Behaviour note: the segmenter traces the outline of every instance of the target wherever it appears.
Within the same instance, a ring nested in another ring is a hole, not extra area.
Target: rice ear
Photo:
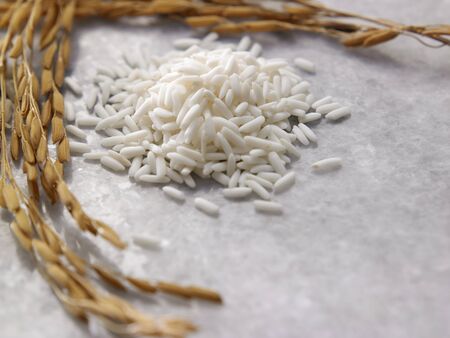
[[[61,116],[63,116],[64,112],[64,101],[63,96],[56,86],[53,87],[52,100],[53,110]]]
[[[9,56],[12,58],[16,58],[20,56],[23,50],[23,40],[21,36],[17,37],[10,52]]]
[[[26,251],[30,251],[32,247],[32,243],[30,238],[25,234],[22,231],[19,227],[15,222],[12,222],[10,226],[11,231],[14,235],[24,250],[25,249]]]
[[[359,47],[363,45],[365,40],[372,36],[373,36],[374,33],[378,32],[378,30],[371,30],[369,31],[352,33],[345,37],[345,38],[341,39],[341,42],[344,46],[349,47]]]
[[[53,114],[51,101],[49,97],[44,103],[42,108],[41,111],[41,121],[43,126],[46,127],[52,119]]]
[[[23,2],[18,9],[14,11],[14,13],[10,19],[8,30],[8,32],[12,35],[14,35],[21,30],[21,28],[24,24],[31,11],[32,6],[32,2]]]
[[[7,209],[11,212],[14,213],[20,208],[20,203],[17,194],[13,185],[11,184],[5,184],[2,191],[4,200],[5,200]]]
[[[61,21],[63,26],[67,32],[71,32],[73,24],[73,20],[75,12],[75,1],[70,1],[64,8],[62,12]]]
[[[64,136],[57,146],[57,156],[58,160],[62,162],[66,162],[70,160],[70,150],[68,138],[65,136]]]
[[[57,143],[61,141],[65,135],[65,131],[62,117],[58,115],[54,115],[52,119],[52,141],[53,143]]]
[[[20,140],[18,135],[15,129],[13,129],[11,136],[10,151],[12,159],[16,161],[19,159],[20,155]]]
[[[222,23],[226,21],[223,17],[215,15],[212,15],[208,16],[196,16],[188,17],[185,19],[186,23],[192,27],[198,28],[199,27],[206,27],[216,25]]]
[[[68,65],[70,61],[71,49],[70,38],[66,36],[64,36],[62,40],[61,51],[62,58],[65,65]]]
[[[47,140],[45,136],[46,135],[41,135],[41,136],[36,153],[36,159],[39,163],[43,163],[46,160],[47,156],[48,149],[47,144]]]
[[[58,56],[55,71],[55,82],[58,87],[60,87],[62,86],[64,82],[65,66],[65,65],[61,52],[60,52]]]
[[[55,53],[56,53],[57,49],[57,44],[58,43],[54,42],[52,44],[48,46],[43,54],[42,65],[45,69],[50,69],[52,65]]]
[[[41,125],[39,120],[35,117],[34,117],[31,122],[30,136],[31,138],[31,144],[33,148],[33,149],[37,149],[40,142],[42,133],[41,132]]]
[[[53,84],[53,76],[52,71],[53,70],[44,68],[42,71],[41,78],[41,95],[45,95],[49,93],[51,91]]]
[[[377,33],[372,35],[373,36],[368,37],[364,40],[363,45],[364,47],[368,47],[376,45],[382,43],[386,42],[395,38],[399,35],[399,32],[388,29],[384,30],[382,30]]]

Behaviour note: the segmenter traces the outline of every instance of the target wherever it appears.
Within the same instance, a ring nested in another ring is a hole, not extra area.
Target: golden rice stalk
[[[53,87],[52,98],[52,106],[55,112],[61,116],[63,116],[64,112],[64,101],[63,96],[56,86]]]
[[[47,263],[45,267],[46,269],[47,274],[57,283],[59,287],[66,287],[68,286],[70,277],[60,265],[52,263]]]
[[[52,43],[52,44],[48,46],[43,54],[42,63],[43,68],[46,69],[51,69],[51,65],[52,67],[54,57],[57,50],[57,45],[56,41]]]
[[[38,23],[41,18],[42,10],[43,8],[42,4],[43,0],[34,0],[33,2],[34,4],[33,9],[29,23],[32,27],[36,27]]]
[[[72,30],[74,16],[75,12],[76,2],[77,1],[71,0],[64,8],[62,12],[61,19],[62,25],[67,32],[71,32]]]
[[[46,135],[41,135],[37,149],[36,154],[36,159],[38,163],[43,163],[46,159],[48,154],[47,139],[45,136]]]
[[[69,279],[67,288],[70,296],[75,299],[84,299],[89,298],[87,293],[85,291],[82,286],[77,283],[76,281],[72,280]]]
[[[29,142],[24,137],[21,138],[22,150],[24,155],[24,159],[28,162],[32,164],[34,164],[36,160],[33,149]]]
[[[65,136],[65,129],[63,123],[63,118],[59,115],[54,115],[52,119],[52,142],[56,144],[57,143],[61,141]]]
[[[22,26],[25,24],[28,17],[32,8],[32,2],[23,2],[14,12],[9,22],[8,32],[10,35],[14,35],[21,30]]]
[[[39,81],[35,73],[32,73],[31,77],[32,95],[34,99],[34,100],[38,101],[39,99]]]
[[[122,241],[117,233],[109,226],[105,223],[99,220],[93,220],[93,223],[97,230],[99,235],[116,247],[120,249],[124,249],[127,246],[125,242]]]
[[[148,293],[153,293],[157,291],[157,288],[148,282],[148,281],[137,278],[130,277],[126,277],[126,280],[135,287],[141,291]]]
[[[40,17],[42,13],[42,0],[37,0],[33,1],[33,8],[31,14],[31,16],[27,23],[27,25],[25,29],[25,40],[29,48],[32,48],[34,33],[37,24]]]
[[[37,180],[27,180],[27,184],[29,192],[30,198],[31,199],[36,203],[40,203],[40,196],[39,185]]]
[[[144,2],[128,0],[110,3],[102,2],[79,2],[76,9],[76,15],[80,17],[91,16],[102,16],[110,18],[133,15],[174,15],[185,20],[188,24],[194,27],[209,27],[226,21],[215,23],[209,22],[207,17],[204,22],[200,17],[215,16],[225,19],[229,19],[240,25],[240,18],[251,18],[255,21],[264,20],[276,20],[295,25],[295,29],[303,31],[319,33],[343,40],[350,34],[375,29],[388,29],[396,31],[400,34],[420,36],[429,38],[445,45],[450,45],[450,40],[443,36],[448,34],[447,25],[411,26],[401,24],[388,20],[373,18],[355,13],[347,12],[334,9],[315,1],[302,0],[286,1],[282,12],[265,9],[257,3],[253,4],[247,4],[237,1],[231,4],[220,1],[214,1],[203,3],[184,3],[175,9],[173,3],[161,5],[160,2]],[[225,26],[227,34],[233,32],[238,33],[246,30],[239,30],[234,26]],[[348,19],[358,19],[364,24],[351,24]],[[429,31],[429,35],[423,33],[427,30],[437,26],[439,29]],[[286,27],[276,25],[273,30],[280,30]],[[359,47],[365,47],[364,44],[358,44]]]
[[[30,251],[32,247],[32,243],[30,238],[24,233],[23,232],[15,222],[12,222],[10,226],[11,231],[14,235],[24,250],[25,249],[26,251]]]
[[[195,286],[189,286],[187,288],[190,293],[192,297],[206,300],[218,303],[222,303],[223,302],[222,298],[219,293],[216,292],[212,290],[201,287]]]
[[[63,178],[64,176],[64,167],[63,163],[56,159],[54,163],[53,164],[56,172],[58,173],[59,177]]]
[[[49,93],[52,89],[53,83],[53,76],[52,71],[53,70],[44,68],[42,71],[41,78],[41,95],[45,95]]]
[[[53,28],[56,26],[56,22],[58,18],[58,7],[55,1],[50,1],[46,9],[46,14],[44,18],[40,32],[40,42],[41,50],[43,45],[44,47],[49,43],[45,44],[44,43],[47,36],[54,36],[52,35],[54,34],[50,32],[55,29]]]
[[[208,27],[220,24],[226,21],[227,20],[222,17],[217,15],[210,15],[206,16],[191,16],[186,18],[185,20],[187,24],[194,28],[204,27]]]
[[[450,25],[438,25],[434,26],[428,27],[422,31],[423,34],[428,35],[450,35]]]
[[[48,198],[52,204],[55,204],[58,199],[58,197],[56,192],[54,188],[47,180],[44,174],[42,172],[41,177],[41,184]]]
[[[32,242],[32,246],[35,251],[47,262],[50,263],[59,263],[59,260],[58,255],[56,255],[46,243],[42,241],[37,239],[33,239]]]
[[[10,150],[11,156],[14,161],[16,161],[19,159],[20,155],[20,141],[19,137],[15,128],[14,128],[11,135],[10,144]]]
[[[54,252],[58,254],[62,254],[61,243],[61,241],[54,231],[48,226],[44,224],[45,225],[41,225],[43,232],[41,236],[53,251]]]
[[[41,110],[41,114],[40,118],[43,126],[45,128],[49,123],[52,119],[53,114],[51,102],[50,98],[48,98],[43,104],[43,106]]]
[[[99,277],[105,282],[116,288],[121,290],[124,291],[126,290],[125,286],[117,279],[105,269],[97,265],[93,265],[92,267]]]
[[[2,177],[0,179],[0,207],[2,208],[6,208],[6,203],[5,199],[3,195],[3,189],[5,185],[5,179],[6,178]]]
[[[4,28],[8,26],[10,21],[13,14],[17,9],[20,5],[20,1],[17,1],[13,3],[0,3],[0,5],[4,6],[4,8],[2,8],[3,14],[0,18],[0,28]]]
[[[381,30],[375,34],[366,38],[363,43],[363,46],[366,47],[374,46],[375,45],[386,42],[393,39],[399,35],[399,32],[394,31],[390,29],[384,29],[386,30]]]
[[[63,84],[64,80],[65,68],[64,57],[63,59],[62,49],[60,49],[58,53],[55,71],[55,82],[56,86],[60,88]],[[63,109],[64,105],[62,108],[63,113]]]
[[[69,262],[74,266],[76,270],[80,275],[84,275],[86,272],[86,264],[84,260],[82,259],[72,251],[66,246],[62,246],[62,252]]]
[[[25,161],[23,164],[23,171],[26,175],[28,180],[29,180],[33,181],[38,179],[38,177],[39,169],[37,165],[33,165]]]
[[[289,5],[284,5],[284,9],[287,13],[292,15],[296,18],[303,17],[309,17],[313,15],[317,12],[315,9],[306,7]]]
[[[71,49],[70,38],[66,35],[64,35],[62,39],[61,46],[61,53],[64,65],[68,65],[69,63],[71,53]]]
[[[23,40],[21,36],[17,37],[9,54],[9,55],[11,58],[15,58],[19,57],[22,53],[23,49]]]
[[[42,127],[39,120],[36,117],[32,117],[30,133],[31,143],[33,149],[37,149],[39,144],[41,140],[42,132],[41,134],[41,129]]]
[[[259,7],[249,6],[227,6],[221,13],[222,16],[227,17],[232,17],[245,18],[252,17],[260,15],[262,11]]]
[[[15,213],[20,207],[20,205],[18,197],[16,193],[15,189],[12,184],[8,183],[6,184],[5,184],[2,191],[4,200],[5,200],[7,209],[12,213]]]
[[[15,221],[17,225],[23,233],[25,233],[27,236],[32,237],[34,232],[32,227],[28,216],[24,210],[25,209],[19,208],[14,215],[15,219]]]
[[[20,97],[22,97],[24,95],[26,87],[27,87],[27,80],[25,76],[20,80],[19,85],[17,92],[17,96]]]
[[[56,172],[51,160],[47,160],[44,166],[42,173],[45,179],[51,187],[55,188],[56,190],[56,186],[59,179],[58,176],[57,172]]]

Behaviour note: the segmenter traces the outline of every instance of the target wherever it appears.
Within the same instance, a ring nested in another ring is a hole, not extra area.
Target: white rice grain
[[[283,210],[281,204],[276,202],[271,201],[255,200],[254,203],[255,210],[266,213],[278,214],[282,214]]]
[[[65,84],[70,91],[77,96],[81,96],[82,92],[82,89],[77,80],[72,77],[66,77],[64,81],[65,83]]]
[[[69,141],[70,152],[73,154],[82,154],[90,152],[91,150],[90,146],[85,143],[78,142],[74,141]]]
[[[326,172],[338,169],[342,166],[342,159],[337,157],[333,157],[335,158],[329,158],[318,161],[312,164],[311,166],[314,171],[321,172]]]
[[[98,92],[98,90],[96,89],[91,89],[86,95],[85,100],[86,108],[87,106],[88,110],[92,110],[97,100]]]
[[[318,113],[308,113],[301,119],[301,123],[306,123],[319,120],[322,118],[322,115]]]
[[[99,160],[103,157],[108,155],[108,153],[106,152],[90,152],[88,153],[84,153],[83,156],[86,160]]]
[[[327,120],[331,120],[334,121],[345,117],[351,115],[351,112],[349,107],[345,106],[340,108],[339,108],[328,113],[325,117]]]
[[[331,96],[327,96],[314,102],[311,106],[314,109],[316,109],[321,106],[325,104],[331,103],[332,102],[332,98]]]
[[[164,176],[160,176],[149,174],[145,174],[138,177],[139,181],[149,183],[162,184],[171,182],[170,181],[170,179],[168,177]]]
[[[316,112],[321,114],[323,115],[328,114],[328,113],[341,107],[341,105],[340,104],[335,102],[336,103],[332,103],[324,104],[320,106],[316,109]]]
[[[226,198],[235,199],[239,199],[244,198],[248,196],[252,193],[252,189],[248,187],[236,187],[232,188],[228,188],[222,189],[223,194]]]
[[[71,122],[75,120],[75,116],[76,116],[73,104],[71,102],[65,101],[64,104],[64,109],[65,109],[64,113],[64,117],[67,121]]]
[[[244,35],[240,41],[236,49],[238,51],[246,51],[250,48],[251,44],[251,40],[249,36],[245,35]]]
[[[298,57],[294,59],[294,62],[296,66],[305,71],[311,73],[315,73],[315,67],[314,63],[308,60],[303,58]]]
[[[282,177],[280,174],[271,172],[262,172],[257,175],[257,176],[272,183],[274,183]]]
[[[279,155],[275,152],[271,152],[268,154],[268,158],[269,162],[276,172],[281,175],[284,175],[286,171],[284,164]]]
[[[251,187],[252,191],[262,198],[262,199],[269,200],[271,199],[270,193],[260,184],[257,182],[253,180],[248,180],[247,178],[246,183],[246,184],[250,189]]]
[[[100,118],[93,116],[80,116],[76,118],[76,122],[75,122],[78,127],[95,127],[101,120]]]
[[[166,244],[166,243],[158,238],[139,234],[141,235],[133,235],[132,238],[133,243],[139,246],[144,249],[151,250],[161,250]]]
[[[142,155],[146,153],[145,148],[141,146],[128,146],[130,147],[125,147],[120,150],[120,154],[126,158],[128,159],[131,158]]]
[[[201,40],[194,38],[181,38],[179,39],[178,39],[173,42],[173,46],[178,49],[187,49],[195,45],[197,45],[201,43]]]
[[[316,143],[317,143],[318,139],[314,132],[307,126],[305,124],[301,123],[300,123],[298,127],[300,128],[300,129],[309,140],[310,141]]]
[[[184,193],[181,191],[173,187],[167,186],[166,186],[162,188],[162,189],[165,195],[171,198],[181,202],[184,202],[186,198]]]
[[[198,197],[194,199],[194,201],[195,207],[200,211],[201,211],[211,216],[218,216],[219,214],[219,208],[217,205],[210,201],[200,197]]]
[[[123,171],[125,170],[125,166],[123,166],[120,162],[113,158],[109,156],[102,156],[100,160],[101,164],[107,168],[113,171]]]
[[[261,55],[262,51],[262,46],[258,43],[254,43],[249,52],[252,56],[257,57]]]
[[[100,141],[100,144],[104,147],[112,147],[116,145],[123,144],[125,141],[125,136],[121,135],[117,135],[119,136],[113,136],[105,138]]]
[[[83,140],[86,140],[87,138],[87,134],[82,130],[74,125],[66,125],[66,131],[72,135]]]
[[[126,158],[119,153],[113,150],[109,150],[108,153],[109,157],[110,156],[122,164],[126,168],[131,166],[131,162]]]
[[[131,161],[131,165],[129,168],[128,173],[129,177],[134,177],[137,171],[141,168],[142,164],[143,158],[142,156],[138,156],[132,159],[134,160]]]
[[[274,187],[274,191],[275,193],[279,193],[284,191],[292,187],[295,183],[295,172],[289,172],[275,182]]]
[[[297,138],[300,143],[304,145],[309,145],[310,142],[303,132],[298,126],[294,126],[292,130],[293,133]]]

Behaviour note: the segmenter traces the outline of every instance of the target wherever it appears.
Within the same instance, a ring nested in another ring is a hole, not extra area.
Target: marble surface
[[[125,239],[134,234],[149,234],[166,240],[169,244],[160,251],[146,251],[134,246],[121,254],[91,236],[78,236],[72,223],[59,207],[48,210],[66,239],[96,260],[107,261],[130,273],[144,277],[207,285],[221,291],[226,302],[222,307],[201,302],[175,302],[168,297],[140,298],[131,295],[130,300],[144,311],[158,315],[170,313],[192,319],[202,329],[191,337],[326,338],[444,338],[450,336],[450,49],[427,49],[407,37],[367,50],[347,50],[328,39],[306,34],[257,34],[254,39],[264,45],[264,56],[293,58],[299,56],[314,60],[318,69],[316,76],[305,75],[318,97],[329,94],[352,106],[353,116],[341,123],[321,123],[313,127],[319,138],[318,147],[303,147],[301,159],[292,165],[299,178],[295,187],[278,198],[286,206],[283,217],[255,214],[250,200],[234,204],[224,200],[217,185],[203,182],[194,193],[185,189],[189,196],[206,196],[222,206],[220,219],[213,219],[194,210],[192,197],[183,205],[167,200],[159,188],[137,185],[124,176],[117,176],[76,157],[71,164],[70,185],[90,214],[109,222]],[[7,226],[8,217],[3,212],[0,233],[0,337],[5,338],[78,338],[91,336],[88,330],[65,313],[28,258],[16,245]],[[114,64],[121,50],[145,44],[158,54],[171,49],[170,40],[191,34],[183,27],[166,22],[134,24],[86,21],[78,24],[75,32],[72,74],[85,83],[91,79],[96,64]],[[343,8],[412,23],[450,22],[450,0],[411,2],[406,0],[354,1],[326,1]],[[311,174],[310,163],[329,156],[341,156],[344,161],[343,169],[324,175]],[[98,337],[108,337],[99,330]]]

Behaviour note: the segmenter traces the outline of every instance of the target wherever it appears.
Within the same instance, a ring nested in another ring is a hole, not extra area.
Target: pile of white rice
[[[82,154],[87,160],[96,160],[110,170],[119,172],[128,170],[129,176],[137,182],[163,184],[173,182],[195,188],[197,178],[211,178],[224,186],[223,193],[226,198],[244,198],[254,193],[260,200],[254,200],[256,210],[281,214],[281,205],[273,201],[273,196],[291,187],[295,182],[295,173],[287,170],[292,159],[300,158],[299,145],[307,145],[311,142],[317,142],[317,137],[307,123],[323,119],[336,120],[350,115],[350,109],[336,102],[330,97],[316,99],[310,92],[310,83],[306,81],[283,59],[266,59],[260,56],[262,47],[245,36],[237,46],[220,44],[213,32],[203,39],[180,39],[173,44],[184,51],[174,51],[159,57],[134,52],[124,54],[124,62],[112,68],[100,67],[94,80],[97,88],[85,93],[86,110],[75,114],[72,104],[66,103],[66,118],[76,124],[67,126],[67,131],[80,141],[70,141],[72,154]],[[104,137],[100,142],[105,151],[91,152],[91,147],[85,142],[86,134],[81,128],[92,127]],[[195,198],[197,208],[211,215],[219,214],[219,207],[203,198]],[[338,157],[315,163],[312,167],[319,170],[334,169],[342,164]],[[174,187],[167,186],[162,189],[171,199],[184,200],[184,193]],[[314,65],[306,59],[297,58],[294,63],[304,71],[314,72]],[[74,78],[66,78],[66,86],[79,96],[82,90]]]

